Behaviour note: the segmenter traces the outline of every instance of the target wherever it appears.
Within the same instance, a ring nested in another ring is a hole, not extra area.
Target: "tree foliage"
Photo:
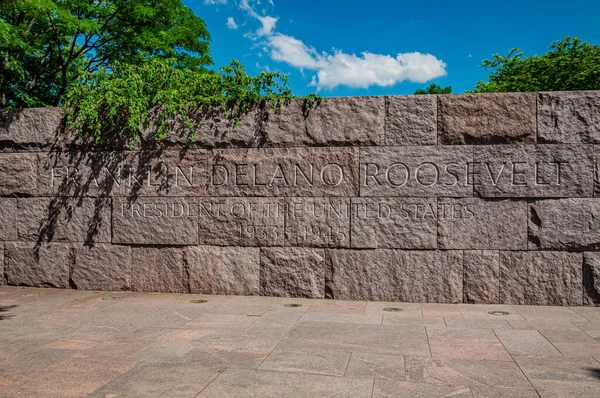
[[[524,92],[547,91],[596,90],[600,89],[600,47],[583,41],[578,38],[566,37],[563,39],[552,43],[547,53],[543,55],[525,56],[523,52],[516,48],[509,51],[506,57],[495,53],[492,59],[485,59],[481,66],[487,70],[492,70],[487,82],[479,81],[471,92],[477,93],[488,92]]]
[[[438,85],[434,83],[433,83],[425,89],[417,89],[414,94],[416,95],[433,94],[451,94],[452,92],[452,87],[450,86],[443,87]]]
[[[250,106],[260,101],[269,101],[277,113],[284,101],[293,97],[285,75],[279,72],[264,72],[254,77],[247,74],[241,64],[235,60],[228,66],[222,67],[218,73],[198,71],[193,69],[172,67],[178,60],[154,58],[140,65],[117,62],[112,65],[111,69],[103,68],[94,73],[86,72],[72,85],[65,102],[69,124],[78,130],[92,134],[97,142],[101,140],[105,131],[115,130],[115,126],[125,127],[129,132],[132,146],[138,132],[139,126],[149,126],[151,116],[156,131],[155,137],[159,139],[164,137],[167,130],[166,120],[177,117],[182,118],[189,130],[190,137],[194,135],[194,126],[189,120],[187,111],[218,109],[223,111],[225,117],[236,123],[240,115],[248,111]],[[317,97],[309,96],[310,106]]]
[[[150,57],[168,58],[174,66],[194,70],[200,70],[214,62],[210,57],[209,35],[204,21],[183,5],[181,0],[1,0],[0,5],[0,108],[16,108],[60,105],[70,83],[83,73],[99,71],[114,62],[140,65]]]

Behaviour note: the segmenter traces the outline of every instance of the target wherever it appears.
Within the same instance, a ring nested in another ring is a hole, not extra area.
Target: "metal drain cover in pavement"
[[[190,300],[190,303],[199,304],[203,303],[207,303],[209,301],[207,300],[202,299],[198,300]]]
[[[285,304],[282,306],[290,308],[295,308],[300,307],[303,305],[299,304]]]
[[[508,315],[509,315],[509,313],[504,311],[491,311],[487,313],[491,315],[501,316]]]
[[[393,312],[399,312],[403,311],[403,309],[398,307],[387,307],[382,309],[384,310],[382,311]]]

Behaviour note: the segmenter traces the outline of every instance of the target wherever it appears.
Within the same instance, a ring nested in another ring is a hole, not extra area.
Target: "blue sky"
[[[251,75],[266,70],[280,70],[286,73],[295,94],[302,95],[317,91],[325,96],[412,94],[418,88],[434,83],[445,86],[451,85],[455,94],[473,88],[477,80],[486,78],[488,73],[479,67],[481,61],[495,53],[506,54],[510,48],[519,47],[529,55],[545,53],[550,43],[570,34],[600,45],[600,2],[589,0],[499,0],[431,1],[411,2],[392,0],[184,0],[184,4],[205,20],[212,38],[212,55],[218,67],[235,58],[242,62]]]

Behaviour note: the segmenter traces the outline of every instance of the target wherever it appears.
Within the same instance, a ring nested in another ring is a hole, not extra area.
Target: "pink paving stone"
[[[597,377],[600,354],[594,349],[599,345],[600,327],[569,308],[512,306],[510,311],[527,319],[510,318],[508,322],[484,314],[497,306],[352,302],[264,297],[233,297],[156,293],[120,292],[121,300],[100,301],[106,293],[53,289],[27,289],[3,285],[0,294],[0,397],[49,397],[165,396],[174,397],[324,397],[433,397],[450,395],[458,397],[531,398],[535,396],[596,397],[600,391]],[[382,311],[387,306],[406,306],[407,315]],[[591,318],[600,313],[600,308],[588,308],[584,316]],[[200,297],[209,301],[203,304],[193,304],[188,301]],[[303,307],[289,308],[282,304],[298,302]],[[562,326],[554,328],[548,326],[552,321]],[[21,296],[35,291],[40,296]],[[384,324],[370,323],[383,318]],[[505,328],[514,325],[523,329]]]

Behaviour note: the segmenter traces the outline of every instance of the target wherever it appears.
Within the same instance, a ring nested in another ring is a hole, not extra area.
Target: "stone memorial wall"
[[[59,109],[34,109],[0,113],[0,284],[107,290],[124,290],[420,302],[567,305],[600,305],[600,204],[596,163],[600,141],[600,92],[327,98],[315,109],[307,110],[302,101],[294,101],[277,114],[261,106],[243,117],[238,128],[216,115],[193,115],[199,132],[189,140],[181,122],[171,121],[169,137],[159,143],[142,130],[134,151],[118,139],[107,139],[97,146],[62,131]]]

